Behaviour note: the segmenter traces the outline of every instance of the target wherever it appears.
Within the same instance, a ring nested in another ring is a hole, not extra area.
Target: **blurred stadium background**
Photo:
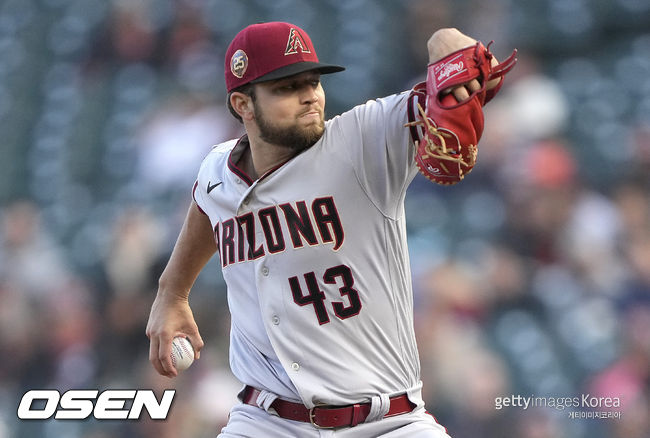
[[[322,59],[348,66],[347,72],[324,79],[330,117],[368,99],[404,90],[424,78],[427,38],[437,27],[452,26],[493,45],[496,56],[503,58],[517,46],[520,61],[498,99],[486,108],[487,127],[474,173],[458,187],[439,188],[418,177],[411,186],[407,204],[416,301],[416,320],[428,408],[455,438],[649,438],[650,429],[650,0],[275,0],[0,0],[0,415],[0,437],[215,437],[239,389],[228,369],[228,315],[219,265],[212,262],[200,277],[190,299],[206,345],[200,361],[174,381],[156,376],[148,362],[148,341],[143,333],[159,275],[169,254],[190,199],[190,190],[200,161],[212,145],[241,133],[224,106],[223,54],[231,37],[246,24],[267,20],[290,20],[309,31]],[[167,422],[17,421],[16,409],[23,392],[36,388],[134,388],[179,389]],[[620,397],[620,419],[574,419],[566,409],[495,408],[495,397],[511,395],[557,397],[581,395]]]

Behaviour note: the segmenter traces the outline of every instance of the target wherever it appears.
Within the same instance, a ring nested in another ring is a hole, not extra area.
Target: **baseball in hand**
[[[182,371],[188,368],[194,362],[194,350],[189,340],[184,337],[178,336],[172,339],[172,345],[171,360],[173,365],[177,371]]]

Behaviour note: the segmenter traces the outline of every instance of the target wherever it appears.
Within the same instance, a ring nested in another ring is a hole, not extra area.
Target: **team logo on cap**
[[[291,28],[289,34],[287,46],[285,51],[285,55],[297,54],[299,49],[301,53],[311,53],[308,45],[302,36],[295,28]]]
[[[242,78],[247,70],[248,64],[248,58],[246,54],[243,50],[239,49],[233,55],[231,59],[231,70],[232,74],[238,78]]]

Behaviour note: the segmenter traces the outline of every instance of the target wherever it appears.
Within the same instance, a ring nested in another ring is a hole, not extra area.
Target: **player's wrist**
[[[160,280],[158,289],[157,296],[160,299],[170,303],[188,303],[189,299],[189,289],[185,289],[171,286]]]

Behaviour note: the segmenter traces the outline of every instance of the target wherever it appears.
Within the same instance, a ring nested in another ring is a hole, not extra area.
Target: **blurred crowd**
[[[455,438],[650,438],[650,28],[650,0],[479,1],[475,0],[324,1],[292,0],[2,0],[0,8],[0,306],[0,437],[214,437],[225,423],[239,386],[228,368],[229,317],[219,264],[212,260],[200,276],[190,298],[206,346],[199,361],[173,381],[157,375],[148,362],[148,342],[144,331],[157,283],[191,199],[190,190],[203,156],[218,142],[241,135],[242,129],[224,106],[223,53],[233,35],[245,25],[262,20],[292,21],[309,31],[321,59],[348,66],[347,72],[324,79],[330,116],[366,100],[404,90],[425,77],[426,39],[438,27],[453,26],[492,45],[497,57],[505,58],[513,46],[519,49],[519,62],[498,98],[485,109],[487,122],[475,170],[457,187],[438,187],[418,176],[409,189],[406,206],[416,305],[415,319],[427,407]],[[15,410],[27,389],[71,389],[177,388],[176,399],[167,421],[17,421]],[[496,409],[495,398],[515,395],[552,398],[582,396],[620,398],[621,407],[559,409],[550,407]],[[574,411],[607,412],[616,419],[572,418]]]

